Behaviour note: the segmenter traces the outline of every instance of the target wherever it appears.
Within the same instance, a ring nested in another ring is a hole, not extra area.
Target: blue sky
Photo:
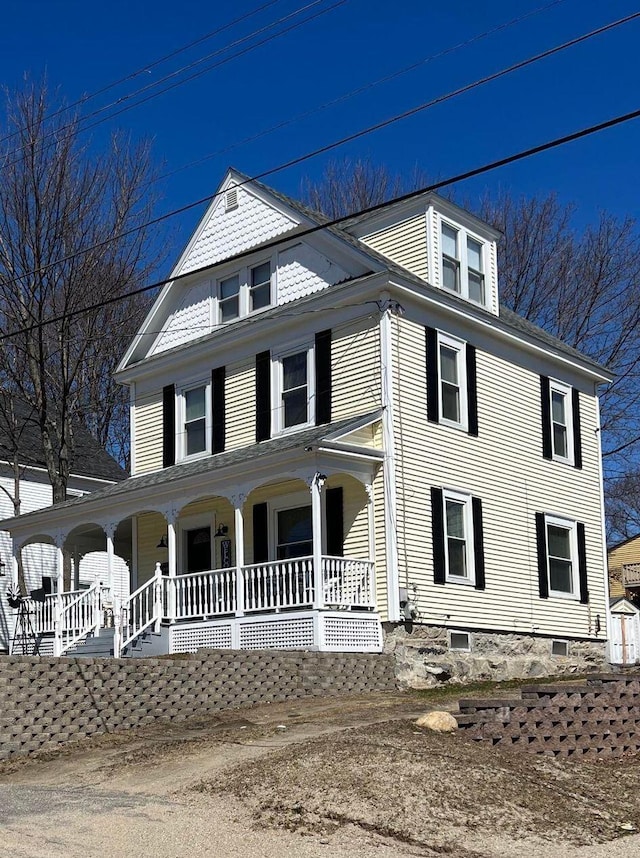
[[[349,0],[335,10],[190,82],[94,128],[89,134],[97,147],[115,127],[152,139],[155,156],[167,172],[179,170],[160,184],[162,211],[174,208],[213,192],[229,163],[253,175],[636,10],[634,3],[565,0],[514,26],[424,65],[412,72],[252,142],[211,157],[198,166],[182,170],[183,165],[229,147],[254,134],[546,4],[545,0],[427,3],[422,0]],[[335,151],[264,180],[297,197],[304,176],[319,177],[328,157],[367,157],[399,173],[411,173],[416,167],[434,176],[445,177],[640,106],[639,67],[640,19],[602,36]],[[43,75],[71,101],[83,96],[261,5],[265,0],[220,0],[214,3],[114,0],[107,4],[87,4],[85,0],[5,0],[0,38],[0,82],[11,89],[21,86],[25,74]],[[622,216],[638,216],[640,119],[457,187],[462,199],[499,187],[527,195],[555,190],[563,201],[576,201],[580,221],[593,220],[603,208]],[[85,105],[92,111],[302,7],[305,0],[280,0],[261,13]],[[201,208],[172,223],[170,256],[179,251],[201,213]],[[334,0],[325,0],[292,20],[297,21],[331,5]]]

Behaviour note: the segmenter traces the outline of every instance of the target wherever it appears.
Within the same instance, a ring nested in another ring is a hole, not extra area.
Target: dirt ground
[[[266,858],[284,855],[305,858],[390,858],[394,856],[447,856],[451,858],[634,858],[640,854],[640,834],[628,834],[629,827],[640,830],[640,758],[632,757],[614,762],[588,764],[497,750],[467,738],[462,730],[444,737],[415,728],[413,719],[430,708],[453,708],[430,703],[416,695],[382,694],[361,697],[300,701],[222,713],[219,717],[106,736],[33,759],[0,764],[0,854],[20,858],[90,858],[105,855],[124,858],[146,854],[164,858],[203,856]]]

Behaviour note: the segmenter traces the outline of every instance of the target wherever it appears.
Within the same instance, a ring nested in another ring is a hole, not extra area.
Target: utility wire
[[[314,1],[232,43],[153,83],[148,84],[131,94],[48,133],[43,136],[44,141],[54,136],[55,141],[42,148],[46,149],[72,137],[77,133],[87,131],[126,112],[154,99],[175,88],[181,86],[278,38],[345,4],[349,0],[337,0],[331,5],[314,13],[308,17],[262,39],[180,80],[175,81],[157,92],[152,93],[132,104],[128,104],[115,111],[88,124],[83,124],[89,119],[117,105],[190,69],[277,26],[326,1],[324,0],[312,0]],[[21,156],[1,166],[6,169],[20,163],[26,156]],[[20,152],[21,146],[5,154],[7,158]],[[65,135],[61,133],[70,129],[71,133]]]
[[[268,0],[270,1],[244,14],[182,46],[139,68],[123,77],[106,84],[91,93],[84,95],[72,103],[46,115],[43,119],[47,121],[86,103],[110,90],[146,73],[176,56],[204,42],[259,13],[282,1],[280,0]],[[0,139],[0,144],[8,141],[26,129],[20,128],[5,136]]]
[[[585,41],[640,17],[640,11],[591,31],[475,81],[401,113],[305,154],[299,156],[247,178],[237,183],[236,188],[278,173],[374,132],[474,89]],[[90,246],[72,253],[4,282],[5,287],[23,280],[35,274],[41,274],[56,265],[62,264],[77,257],[164,221],[204,204],[209,204],[222,193],[215,192],[130,228]]]
[[[276,247],[286,242],[313,234],[419,196],[486,173],[616,126],[640,117],[640,108],[572,133],[491,162],[394,198],[351,213],[292,233],[189,272],[155,282],[128,293],[100,301],[86,307],[58,316],[0,335],[0,342],[8,339],[60,321],[65,321],[82,314],[94,311],[117,302],[161,287],[170,282],[177,282],[185,278],[209,271],[221,265],[245,258],[250,255]]]
[[[248,144],[318,113],[349,100],[376,87],[396,79],[436,60],[469,46],[561,4],[567,0],[555,0],[549,3],[473,36],[466,40],[450,46],[376,80],[363,85],[306,111],[284,120],[243,139],[165,173],[152,180],[150,184],[167,178]]]

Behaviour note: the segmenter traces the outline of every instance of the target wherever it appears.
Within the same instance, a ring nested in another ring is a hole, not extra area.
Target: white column
[[[54,628],[55,628],[54,639],[54,656],[60,656],[62,652],[63,612],[63,604],[62,595],[64,584],[64,556],[63,552],[64,536],[60,533],[56,538],[55,542],[56,546],[56,571],[57,591]]]
[[[313,550],[314,609],[321,609],[324,604],[324,593],[322,569],[322,490],[326,477],[317,472],[312,479],[310,486],[312,506],[312,528]]]
[[[246,494],[239,493],[231,498],[234,508],[235,564],[235,576],[236,616],[243,616],[245,608],[245,599],[244,576],[242,568],[244,564],[244,529],[243,506],[246,499]]]
[[[376,590],[376,576],[375,553],[375,520],[374,497],[374,491],[373,484],[367,484],[365,488],[367,495],[368,529],[369,559],[373,565],[373,569],[369,583],[370,591],[369,595],[371,604],[377,607]]]
[[[19,577],[19,559],[21,548],[15,537],[12,541],[12,552],[10,573],[11,575],[11,588],[14,593],[18,591]]]
[[[111,598],[113,601],[114,589],[114,577],[113,573],[114,557],[114,538],[117,527],[117,523],[110,523],[103,527],[106,535],[107,571],[107,585],[109,589]]]
[[[178,516],[178,512],[175,508],[165,511],[165,516],[167,524],[168,566],[168,582],[167,580],[168,593],[167,608],[168,618],[170,622],[175,622],[177,602],[176,597],[177,555],[177,529],[176,524]]]

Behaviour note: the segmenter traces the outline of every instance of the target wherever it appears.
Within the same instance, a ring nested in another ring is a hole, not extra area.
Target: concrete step
[[[85,638],[77,642],[67,651],[66,655],[73,657],[113,657],[114,651],[113,644],[114,632],[113,628],[104,628],[99,631],[98,635],[90,634]]]

